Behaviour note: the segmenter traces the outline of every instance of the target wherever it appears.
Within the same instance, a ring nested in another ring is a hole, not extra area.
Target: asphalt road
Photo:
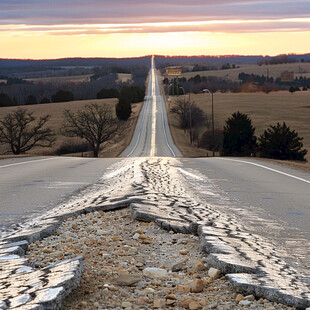
[[[253,159],[221,158],[201,158],[199,159],[186,159],[182,160],[184,167],[198,171],[212,181],[222,190],[231,197],[239,201],[241,205],[254,207],[258,210],[263,210],[267,218],[287,224],[288,227],[294,228],[304,232],[304,236],[310,239],[310,174],[305,172],[294,170],[287,167],[271,163]]]
[[[310,174],[306,172],[288,168],[288,167],[259,160],[252,159],[230,158],[198,158],[196,159],[181,159],[184,169],[208,181],[202,184],[212,184],[214,193],[219,195],[214,195],[214,199],[209,196],[205,201],[216,206],[228,214],[233,214],[243,223],[247,226],[247,230],[266,238],[274,243],[276,248],[284,251],[287,262],[302,273],[309,275],[310,265]],[[198,194],[203,200],[205,191],[210,190],[203,185],[198,190]]]
[[[31,215],[56,206],[63,201],[70,197],[76,192],[96,182],[104,173],[107,167],[120,159],[97,159],[81,158],[59,157],[33,157],[31,158],[10,159],[0,160],[0,230],[3,230],[13,224],[24,220]]]
[[[173,142],[169,128],[166,110],[163,97],[160,91],[159,83],[153,59],[152,60],[152,66],[148,83],[147,94],[132,140],[130,144],[120,156],[123,157],[170,157],[182,157],[181,153]]]

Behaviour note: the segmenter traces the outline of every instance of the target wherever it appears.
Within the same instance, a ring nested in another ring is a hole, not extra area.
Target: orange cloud
[[[117,24],[73,24],[51,25],[0,25],[0,32],[14,35],[18,34],[25,35],[29,34],[38,35],[81,35],[119,33],[150,33],[173,32],[222,32],[227,33],[268,32],[283,31],[287,32],[292,31],[309,31],[310,27],[310,18],[287,18],[285,19],[234,20],[221,20],[199,21],[169,22],[139,23]]]

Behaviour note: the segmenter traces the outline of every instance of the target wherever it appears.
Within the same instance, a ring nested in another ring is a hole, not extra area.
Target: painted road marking
[[[200,177],[181,168],[178,168],[179,171],[185,175],[186,175],[192,178],[199,180],[203,180],[204,179]]]
[[[0,166],[0,168],[4,168],[14,166],[26,164],[31,163],[45,161],[59,159],[57,158],[46,158],[48,159],[44,159],[34,160],[28,161],[17,163],[11,164]]]
[[[155,156],[156,148],[156,107],[157,102],[156,98],[155,87],[155,73],[153,68],[152,70],[152,130],[151,145],[151,149],[150,156],[153,157]]]
[[[287,173],[274,169],[263,165],[247,161],[239,160],[235,159],[223,158],[216,158],[216,159],[232,161],[237,162],[244,163],[256,166],[273,172],[284,175],[288,177],[293,178],[306,183],[310,184],[310,181],[306,179],[301,178]]]

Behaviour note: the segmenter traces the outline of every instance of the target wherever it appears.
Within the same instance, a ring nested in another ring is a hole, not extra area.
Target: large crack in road
[[[251,233],[237,215],[229,212],[230,208],[225,212],[223,206],[229,204],[229,199],[218,190],[210,180],[196,172],[183,169],[182,164],[179,160],[171,158],[128,158],[111,166],[101,180],[79,196],[64,204],[27,223],[18,231],[6,237],[1,247],[3,257],[0,261],[1,268],[8,274],[13,275],[16,271],[14,264],[14,259],[21,259],[22,256],[9,257],[3,247],[9,248],[7,243],[25,240],[31,243],[55,233],[60,224],[64,219],[84,213],[101,210],[106,211],[129,207],[131,208],[133,218],[142,221],[153,221],[162,228],[180,233],[199,235],[202,249],[205,251],[209,265],[219,269],[227,276],[236,288],[254,295],[296,307],[305,308],[310,306],[310,286],[302,280],[310,276],[298,273],[286,263],[285,259],[286,254],[279,250],[269,241],[261,236]],[[6,294],[2,299],[10,299],[10,286],[5,278],[1,280],[0,286],[6,287]],[[28,265],[26,261],[18,261],[18,268]],[[50,287],[46,278],[45,290]],[[37,271],[29,269],[26,273],[32,272]],[[26,281],[22,276],[20,281]],[[18,290],[13,292],[18,295]],[[80,272],[74,272],[80,276]]]

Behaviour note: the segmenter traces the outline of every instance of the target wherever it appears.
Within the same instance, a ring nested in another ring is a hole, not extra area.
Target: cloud
[[[178,22],[137,23],[125,24],[81,24],[47,25],[0,25],[0,33],[7,33],[13,35],[17,33],[25,35],[92,35],[105,34],[128,33],[153,33],[176,32],[199,32],[222,33],[241,33],[276,32],[299,32],[308,31],[310,27],[310,18],[296,19],[281,19],[275,20],[271,19],[259,20],[224,20],[202,21]]]
[[[268,0],[170,0],[159,0],[155,1],[145,0],[58,0],[0,0],[0,31],[20,31],[29,32],[33,31],[39,34],[47,33],[52,35],[63,34],[81,34],[120,33],[201,31],[222,32],[249,32],[272,31],[309,31],[310,7],[310,1]],[[195,21],[200,22],[195,25]]]

